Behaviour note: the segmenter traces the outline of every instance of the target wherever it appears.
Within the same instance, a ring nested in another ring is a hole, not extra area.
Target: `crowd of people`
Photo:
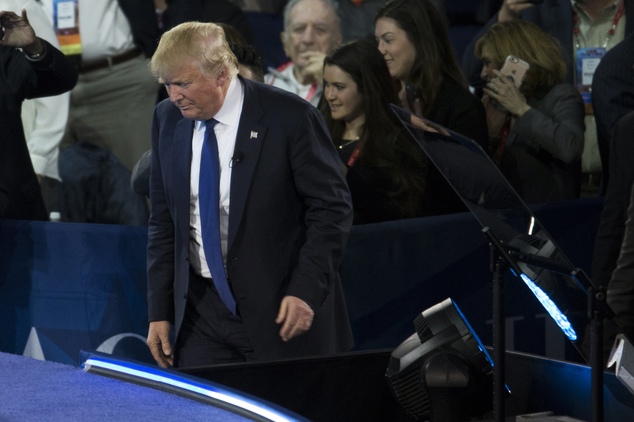
[[[0,0],[3,69],[18,69],[23,87],[3,100],[4,116],[20,134],[4,140],[0,185],[0,218],[47,220],[50,211],[62,211],[63,221],[134,224],[150,222],[150,345],[160,364],[202,364],[200,338],[216,336],[216,326],[199,327],[198,320],[219,318],[239,325],[220,335],[234,335],[241,358],[287,356],[316,347],[312,333],[330,333],[325,351],[337,351],[350,346],[349,326],[332,331],[334,322],[345,320],[336,270],[350,225],[460,212],[465,207],[391,109],[392,103],[439,126],[422,129],[454,132],[470,139],[488,155],[527,205],[608,193],[602,226],[597,239],[605,245],[595,254],[597,283],[608,286],[620,250],[634,176],[628,161],[615,151],[628,152],[628,112],[634,111],[633,5],[623,0],[547,0],[540,4],[527,0],[505,0],[467,48],[461,62],[454,52],[442,0],[291,0],[287,2],[260,2],[185,0],[76,0],[62,4],[49,0]],[[211,154],[221,156],[213,166],[219,185],[210,201],[220,201],[220,258],[230,287],[214,285],[229,313],[212,316],[197,311],[222,304],[208,302],[204,279],[225,279],[215,272],[207,239],[202,181],[205,156],[191,147],[206,147],[210,131],[219,139]],[[264,69],[244,13],[255,10],[281,14],[284,26],[279,40],[289,60],[275,69]],[[237,260],[250,261],[272,290],[255,287]],[[511,59],[526,66],[521,81],[510,77],[504,64]],[[272,327],[261,321],[263,315],[282,325],[280,342],[271,341]],[[174,358],[167,336],[173,323],[181,333]],[[307,282],[311,270],[325,274],[316,287]],[[246,298],[255,290],[265,299],[255,307]],[[201,281],[187,300],[187,281]],[[224,351],[218,361],[233,360],[235,350]],[[285,142],[243,142],[268,139],[274,134]],[[54,91],[45,87],[53,76],[59,81]],[[174,254],[196,258],[178,264]],[[266,224],[255,223],[263,214],[270,217]],[[267,244],[277,238],[285,250]],[[280,267],[269,267],[266,261],[283,261]],[[261,164],[258,153],[271,161]],[[58,97],[25,101],[54,94]]]
[[[628,109],[609,92],[621,92],[610,86],[610,71],[603,65],[597,72],[597,85],[605,87],[592,97],[587,72],[580,76],[575,62],[586,63],[581,51],[594,46],[607,22],[614,26],[600,43],[607,52],[628,34],[626,2],[597,0],[571,5],[564,1],[551,1],[559,16],[547,15],[544,5],[505,0],[467,48],[460,64],[451,44],[443,2],[405,0],[352,2],[340,0],[293,0],[277,5],[221,1],[213,7],[201,0],[146,1],[112,0],[101,2],[99,10],[77,0],[73,11],[54,13],[52,0],[1,0],[2,9],[29,12],[38,35],[63,50],[79,74],[75,89],[56,97],[25,101],[22,107],[24,128],[33,165],[48,212],[62,210],[62,221],[128,224],[144,224],[150,214],[147,201],[127,189],[129,174],[150,148],[150,123],[154,106],[167,95],[147,69],[146,59],[152,57],[161,33],[185,21],[219,22],[234,50],[251,48],[249,62],[259,58],[252,76],[245,66],[240,74],[297,94],[321,110],[326,119],[349,123],[332,117],[324,89],[324,64],[342,44],[360,38],[375,45],[391,76],[389,91],[396,91],[396,98],[375,91],[360,97],[364,107],[377,101],[399,104],[407,110],[476,141],[487,152],[526,203],[550,202],[592,195],[608,189],[609,142],[616,119]],[[455,212],[464,210],[443,182],[425,156],[405,154],[418,163],[412,167],[394,155],[404,153],[402,142],[379,142],[361,151],[370,138],[389,139],[384,133],[395,130],[371,118],[372,129],[362,134],[332,132],[341,124],[328,123],[336,144],[353,140],[341,151],[345,169],[350,169],[345,151],[360,155],[359,165],[346,176],[354,186],[356,224]],[[289,60],[276,68],[262,69],[262,62],[252,44],[254,35],[244,14],[255,9],[280,14],[284,27],[279,39]],[[530,65],[523,83],[518,88],[497,76],[507,56],[516,56]],[[350,19],[360,22],[372,9],[372,19],[364,18],[364,29],[356,37],[350,36]],[[562,31],[559,21],[573,25],[574,38]],[[399,199],[417,197],[415,206],[403,205]],[[134,189],[146,194],[144,178]],[[359,67],[370,66],[364,55],[358,61]],[[363,208],[373,209],[374,216],[364,216]],[[390,151],[385,143],[402,152]],[[392,198],[388,203],[377,198]]]

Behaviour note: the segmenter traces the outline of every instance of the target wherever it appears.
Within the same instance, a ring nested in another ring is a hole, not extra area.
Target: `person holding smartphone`
[[[492,157],[497,161],[501,170],[526,203],[543,203],[575,198],[579,197],[581,182],[581,158],[584,142],[584,122],[585,110],[582,98],[575,87],[565,83],[566,65],[557,41],[534,24],[524,20],[496,23],[476,42],[475,54],[483,63],[481,77],[486,83],[482,100],[486,111]],[[526,72],[520,87],[518,78],[510,78],[501,71],[502,65],[509,56],[511,65],[518,72]]]

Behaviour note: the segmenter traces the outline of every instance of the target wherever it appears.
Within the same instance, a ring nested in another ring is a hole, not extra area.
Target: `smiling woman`
[[[324,90],[319,106],[334,141],[347,174],[347,180],[352,196],[354,212],[354,224],[362,224],[432,215],[456,210],[448,207],[445,197],[451,197],[454,192],[441,192],[436,183],[429,179],[435,175],[422,151],[414,141],[408,137],[396,116],[389,108],[389,104],[398,102],[397,92],[385,61],[374,44],[368,41],[355,41],[339,48],[324,59]]]
[[[391,75],[400,85],[400,102],[404,108],[477,141],[484,147],[487,142],[487,129],[484,109],[476,97],[469,92],[468,85],[455,57],[444,18],[429,0],[391,0],[378,10],[375,20],[375,35],[379,50],[387,64]]]

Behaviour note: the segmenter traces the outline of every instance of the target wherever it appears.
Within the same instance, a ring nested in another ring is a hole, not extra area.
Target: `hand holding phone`
[[[509,55],[506,59],[500,71],[494,71],[498,79],[493,80],[489,89],[493,90],[492,97],[492,104],[497,110],[510,112],[515,115],[522,115],[526,110],[526,101],[519,90],[525,77],[530,65],[526,62],[513,55]],[[515,88],[510,90],[511,86],[504,87],[504,85],[509,85],[512,84]]]
[[[520,88],[523,81],[530,66],[527,62],[513,55],[509,55],[506,59],[504,64],[500,70],[517,88]]]

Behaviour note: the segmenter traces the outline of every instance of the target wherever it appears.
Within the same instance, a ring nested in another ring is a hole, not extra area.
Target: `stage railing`
[[[142,361],[152,362],[143,340],[147,333],[145,254],[147,229],[142,227],[15,221],[0,221],[0,351],[77,365],[80,350],[96,350]],[[341,269],[342,279],[357,350],[394,348],[411,333],[413,319],[417,313],[449,297],[457,303],[485,344],[491,344],[491,275],[489,267],[489,247],[479,225],[471,215],[466,213],[353,227]],[[577,360],[576,352],[536,301],[526,292],[524,284],[510,281],[507,286],[507,348],[558,359]],[[602,206],[602,199],[585,199],[533,207],[534,212],[571,261],[589,273],[594,240]]]

